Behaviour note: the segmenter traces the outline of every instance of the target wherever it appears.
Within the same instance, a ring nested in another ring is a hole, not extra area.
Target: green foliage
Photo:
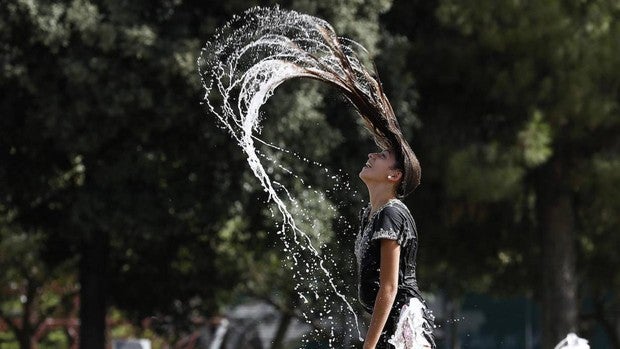
[[[505,200],[510,200],[516,196],[520,190],[520,185],[524,171],[515,162],[509,151],[502,149],[497,142],[482,146],[471,145],[473,146],[455,152],[448,161],[445,181],[446,191],[449,196],[474,202],[493,202]]]
[[[171,32],[166,30],[176,17],[144,19],[141,5],[127,8],[116,2],[75,1],[60,3],[8,1],[0,5],[10,16],[0,18],[5,44],[2,49],[3,67],[0,87],[6,102],[1,104],[0,162],[9,166],[0,170],[0,206],[9,223],[37,231],[56,242],[43,252],[42,260],[56,264],[81,253],[80,243],[103,230],[111,235],[110,274],[115,276],[109,282],[113,304],[120,304],[136,317],[169,310],[176,299],[186,300],[199,293],[208,300],[200,306],[210,310],[216,306],[210,299],[216,288],[204,286],[204,275],[218,275],[212,259],[199,257],[214,255],[212,243],[207,238],[228,208],[227,196],[234,196],[235,169],[243,165],[243,159],[232,151],[234,145],[206,118],[199,104],[201,95],[194,63],[203,37],[195,27]],[[148,10],[169,10],[182,17],[190,14],[179,7],[168,9],[168,2],[161,2]],[[166,280],[155,295],[144,297],[154,289],[149,280]],[[237,280],[232,275],[221,275],[221,279]],[[204,12],[192,12],[193,16],[201,17]],[[218,145],[219,152],[210,151]]]
[[[620,194],[617,184],[620,179],[620,159],[606,155],[599,155],[592,160],[593,168],[584,182],[584,189],[582,193],[582,200],[588,204],[583,206],[580,212],[580,217],[583,233],[579,240],[583,258],[583,271],[596,293],[604,294],[620,285],[620,275],[615,271],[604,266],[615,265],[620,262],[614,247],[618,241],[617,227],[619,226],[619,218],[620,206],[618,199]]]
[[[44,261],[43,256],[47,237],[40,231],[34,232],[26,232],[14,226],[3,224],[0,227],[0,268],[3,272],[0,278],[0,320],[8,325],[14,340],[24,336],[29,337],[34,335],[37,329],[48,317],[60,319],[70,318],[73,311],[73,299],[77,293],[78,287],[72,270],[75,264],[75,259],[70,258],[60,265],[51,266]],[[41,347],[45,348],[67,343],[66,335],[55,332],[50,332],[41,340]],[[0,218],[0,224],[6,221]]]
[[[544,122],[542,114],[540,111],[535,111],[529,123],[525,125],[524,129],[518,133],[518,142],[522,150],[523,161],[526,167],[535,167],[546,162],[552,154],[551,142],[552,138],[550,126]]]

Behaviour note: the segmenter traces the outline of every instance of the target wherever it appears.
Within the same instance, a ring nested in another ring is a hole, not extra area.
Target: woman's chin
[[[368,177],[367,168],[365,167],[363,167],[361,171],[360,171],[358,175],[360,179],[365,182],[365,178],[366,180]]]

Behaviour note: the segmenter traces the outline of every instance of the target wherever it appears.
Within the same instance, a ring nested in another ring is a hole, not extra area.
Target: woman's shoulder
[[[414,231],[417,230],[416,224],[414,219],[408,207],[401,201],[401,200],[397,199],[392,201],[387,205],[379,212],[378,216],[382,217],[378,220],[383,220],[387,219],[394,222],[398,222],[406,227],[411,227]]]
[[[391,199],[381,210],[383,214],[394,215],[412,216],[407,206],[399,199]]]

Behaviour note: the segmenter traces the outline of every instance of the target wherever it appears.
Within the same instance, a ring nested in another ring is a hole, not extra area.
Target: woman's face
[[[359,174],[359,176],[365,183],[372,182],[393,182],[395,178],[393,178],[401,172],[394,168],[396,161],[395,157],[392,151],[386,149],[380,152],[370,153],[368,155],[368,159]]]

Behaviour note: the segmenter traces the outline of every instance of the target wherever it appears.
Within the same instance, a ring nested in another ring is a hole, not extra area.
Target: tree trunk
[[[27,280],[25,299],[26,300],[23,304],[22,310],[21,329],[16,335],[20,349],[33,349],[33,342],[34,330],[31,323],[31,318],[32,308],[37,288],[35,281],[29,276],[31,275],[24,274],[24,278]]]
[[[543,179],[540,183],[537,199],[538,203],[539,226],[542,237],[542,343],[541,348],[552,348],[570,332],[576,332],[578,307],[576,293],[577,289],[575,271],[575,252],[574,209],[569,188],[565,184],[561,163],[556,160],[547,167]]]
[[[28,333],[22,332],[21,332],[17,337],[20,349],[30,349],[32,348],[31,343],[31,337]]]
[[[105,349],[105,344],[106,291],[107,277],[106,273],[109,245],[109,239],[107,233],[101,232],[97,232],[83,239],[82,244],[79,275],[80,281],[80,323],[79,338],[80,348],[85,349]]]

